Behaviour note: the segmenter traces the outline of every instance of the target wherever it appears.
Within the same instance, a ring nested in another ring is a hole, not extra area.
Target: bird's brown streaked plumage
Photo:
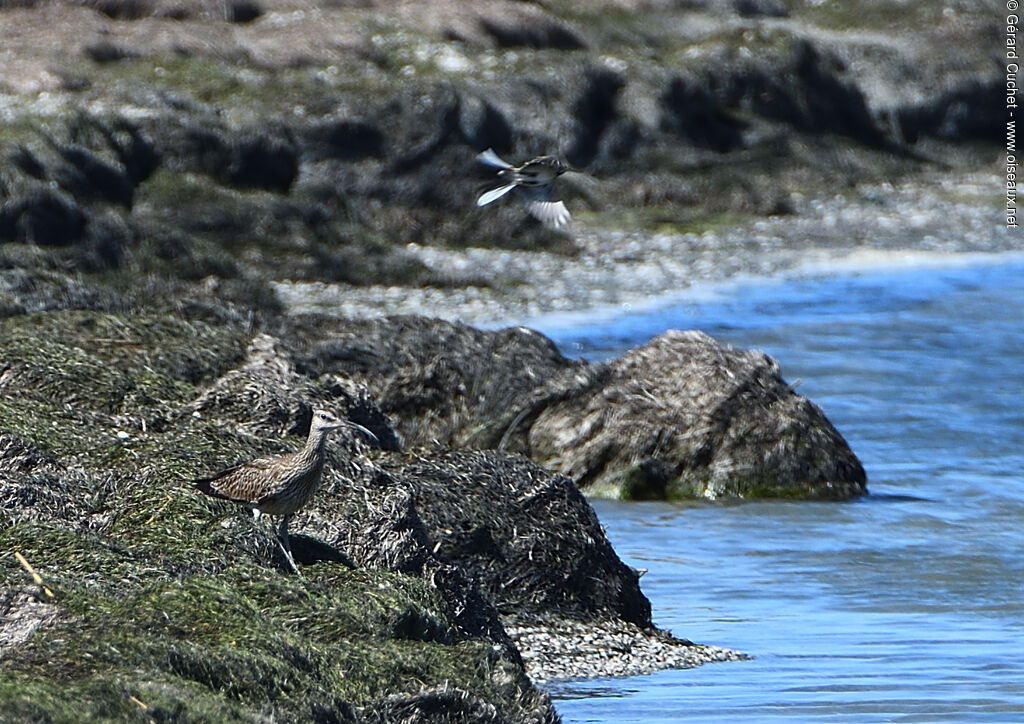
[[[359,431],[375,440],[373,433],[360,425],[337,417],[328,411],[314,410],[306,445],[297,452],[274,457],[261,458],[230,468],[210,477],[195,480],[196,488],[205,494],[245,505],[260,513],[282,516],[280,531],[281,545],[292,571],[298,572],[291,554],[287,528],[290,517],[309,501],[320,484],[325,458],[325,444],[327,436],[331,431],[346,427]]]

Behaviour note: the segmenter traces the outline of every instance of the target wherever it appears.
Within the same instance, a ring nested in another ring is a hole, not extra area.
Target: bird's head
[[[369,430],[361,425],[346,419],[338,417],[330,411],[322,410],[314,410],[311,425],[311,432],[323,434],[342,428],[348,428],[359,432],[375,442],[377,442],[377,437]]]
[[[553,156],[541,156],[524,166],[528,167],[532,165],[548,170],[552,175],[556,177],[566,172],[574,170],[566,163],[557,157]]]

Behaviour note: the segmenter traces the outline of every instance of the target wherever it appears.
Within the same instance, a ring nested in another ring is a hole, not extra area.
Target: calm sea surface
[[[825,411],[867,468],[871,496],[849,503],[756,502],[735,504],[594,503],[617,551],[631,565],[650,569],[641,583],[652,604],[656,623],[682,637],[745,651],[756,659],[633,678],[593,680],[556,686],[556,705],[566,722],[793,721],[959,721],[1024,722],[1024,284],[1024,259],[1018,256],[994,262],[854,273],[742,284],[651,311],[630,314],[586,326],[534,325],[554,337],[567,355],[601,359],[641,343],[664,330],[696,328],[737,346],[761,348],[781,362],[783,376]]]

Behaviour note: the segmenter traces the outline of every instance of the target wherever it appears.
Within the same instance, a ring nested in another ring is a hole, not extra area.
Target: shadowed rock
[[[691,79],[679,76],[673,79],[660,99],[662,111],[660,122],[662,130],[676,134],[697,148],[705,148],[722,153],[737,149],[743,145],[742,134],[746,124],[735,118],[715,102],[711,92]]]
[[[521,406],[526,404],[535,390],[563,370],[580,365],[563,357],[548,338],[523,326],[488,332],[465,325],[427,317],[400,316],[371,320],[346,320],[314,316],[293,319],[278,331],[292,351],[298,368],[312,374],[337,373],[366,385],[383,411],[395,420],[400,434],[411,446],[436,441],[450,447],[496,447]]]
[[[51,188],[36,182],[24,186],[17,195],[0,204],[0,240],[38,244],[42,246],[68,246],[82,239],[88,218],[71,196],[60,190]]]
[[[826,133],[847,136],[869,147],[893,146],[891,139],[885,137],[872,115],[862,90],[848,78],[845,65],[837,55],[821,48],[809,41],[803,40],[796,43],[790,52],[771,58],[771,67],[766,67],[760,62],[725,62],[726,76],[715,83],[714,95],[725,107],[737,107],[775,121],[781,121],[798,130],[811,133]]]
[[[449,38],[484,47],[576,50],[587,46],[577,27],[556,17],[546,9],[534,4],[499,0],[483,5],[472,3],[449,2],[445,11],[439,11],[436,3],[412,4],[407,13],[418,22]]]
[[[176,164],[189,170],[205,173],[225,185],[245,189],[262,189],[286,193],[298,174],[298,150],[288,133],[279,130],[224,129],[215,123],[190,123],[179,128],[167,127],[168,134],[159,139],[163,152]]]
[[[570,479],[546,472],[524,458],[493,452],[422,453],[403,465],[397,473],[412,486],[427,534],[436,545],[439,555],[469,572],[500,612],[526,618],[551,614],[581,619],[612,618],[651,627],[651,605],[639,588],[637,573],[622,562],[611,547],[591,507]]]

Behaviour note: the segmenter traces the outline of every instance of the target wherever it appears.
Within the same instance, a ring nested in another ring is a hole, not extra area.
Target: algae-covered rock
[[[455,447],[488,447],[522,452],[540,465],[567,475],[590,494],[608,497],[657,499],[703,497],[782,497],[844,499],[866,493],[865,472],[849,446],[817,407],[794,391],[780,376],[777,362],[762,353],[732,349],[699,332],[670,332],[608,364],[592,365],[564,358],[544,335],[521,327],[487,332],[463,325],[413,316],[360,321],[312,317],[297,321],[287,336],[300,365],[321,373],[333,372],[360,380],[396,422],[398,432],[411,445],[439,442]]]
[[[123,720],[142,715],[158,720],[387,720],[395,710],[435,712],[445,721],[473,721],[483,711],[494,721],[554,721],[549,699],[531,685],[494,609],[457,568],[433,555],[409,493],[354,450],[333,443],[321,503],[296,522],[296,551],[304,577],[285,576],[273,529],[225,503],[197,494],[189,481],[213,466],[296,447],[304,429],[289,442],[280,438],[296,426],[281,414],[284,407],[298,415],[312,402],[372,412],[372,405],[338,379],[305,382],[286,366],[274,368],[272,344],[228,323],[217,326],[158,316],[59,312],[11,317],[0,323],[4,354],[0,371],[0,670],[0,710],[12,720]],[[327,527],[314,524],[333,509],[351,514],[342,523],[376,565],[354,567]],[[376,507],[369,488],[405,502],[393,519]],[[253,388],[251,397],[239,396],[251,424],[240,424],[240,410],[217,396],[242,392],[241,381]]]
[[[355,320],[313,316],[293,319],[281,331],[301,367],[323,373],[334,372],[356,379],[371,389],[380,407],[395,419],[399,431],[411,445],[438,443],[452,447],[497,447],[512,420],[539,385],[565,369],[578,366],[561,355],[551,340],[524,326],[497,331],[483,331],[467,325],[419,316],[403,316],[369,320]]]
[[[519,457],[492,452],[452,452],[442,455],[420,455],[403,465],[399,474],[412,485],[429,538],[435,541],[441,555],[467,569],[501,612],[521,618],[548,616],[552,611],[578,620],[613,619],[652,628],[650,604],[639,588],[637,572],[621,562],[604,535],[596,515],[573,482],[564,476],[552,475]]]
[[[539,462],[572,476],[582,486],[599,494],[636,499],[651,499],[734,496],[845,499],[866,493],[866,476],[858,459],[818,407],[797,393],[781,378],[777,362],[761,352],[732,349],[699,332],[666,332],[645,345],[573,379],[563,378],[553,383],[552,402],[544,406],[527,432],[531,451]]]

